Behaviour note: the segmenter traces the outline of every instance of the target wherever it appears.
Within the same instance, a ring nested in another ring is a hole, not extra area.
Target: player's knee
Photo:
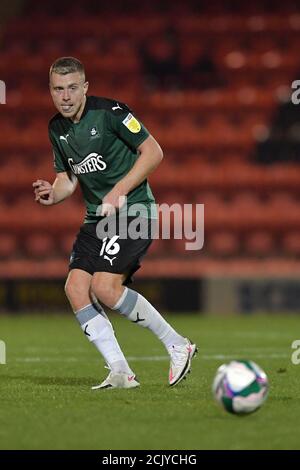
[[[88,292],[86,288],[78,282],[69,279],[66,281],[65,288],[65,293],[67,297],[72,304],[77,303],[82,301],[84,303],[86,298],[88,297]]]
[[[91,287],[91,291],[96,295],[100,302],[111,308],[116,304],[120,296],[119,289],[119,283],[114,282],[105,280],[105,282],[101,282],[101,280],[96,281],[92,281]]]

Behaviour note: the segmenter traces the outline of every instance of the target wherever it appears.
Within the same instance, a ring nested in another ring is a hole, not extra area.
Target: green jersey
[[[99,219],[99,208],[104,197],[130,170],[134,165],[139,155],[137,148],[149,135],[148,131],[125,104],[111,99],[88,96],[80,121],[76,123],[58,113],[49,121],[49,137],[53,147],[54,159],[54,165],[56,172],[71,172],[75,174],[81,187],[87,210],[85,219],[87,223],[94,222]],[[138,204],[141,209],[137,214],[149,217],[156,217],[155,210],[155,201],[147,180],[146,180],[127,194],[127,208],[130,214],[130,206]]]

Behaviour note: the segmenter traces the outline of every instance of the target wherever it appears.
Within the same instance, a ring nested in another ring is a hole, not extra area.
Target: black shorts
[[[74,243],[70,259],[69,269],[80,269],[85,271],[92,275],[96,272],[109,272],[127,275],[124,284],[132,282],[131,276],[141,267],[140,262],[147,251],[152,242],[153,229],[155,222],[153,219],[142,218],[143,228],[141,231],[143,238],[134,239],[129,236],[124,235],[129,225],[135,218],[129,216],[125,225],[120,225],[120,218],[113,229],[109,231],[108,236],[103,236],[103,233],[99,232],[99,227],[98,223],[86,223],[82,225]]]

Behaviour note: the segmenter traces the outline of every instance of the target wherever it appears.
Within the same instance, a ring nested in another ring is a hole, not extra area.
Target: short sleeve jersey
[[[49,121],[49,137],[53,147],[54,159],[54,165],[56,172],[73,172],[77,178],[81,187],[87,210],[85,219],[86,223],[95,222],[99,217],[99,208],[103,198],[114,186],[120,180],[127,174],[134,165],[138,157],[138,148],[149,135],[148,131],[136,117],[126,104],[111,99],[89,96],[86,101],[85,107],[79,122],[74,124],[70,118],[64,118],[59,112]],[[140,215],[155,217],[155,201],[147,179],[127,194],[127,208],[141,206]]]

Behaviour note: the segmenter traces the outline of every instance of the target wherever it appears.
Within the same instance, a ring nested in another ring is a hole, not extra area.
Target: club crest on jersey
[[[92,139],[100,137],[99,134],[99,133],[96,126],[93,126],[90,131],[91,140]]]
[[[141,125],[137,119],[130,113],[129,113],[125,119],[121,122],[133,133],[138,133],[141,129]]]
[[[79,174],[83,174],[95,172],[99,171],[103,171],[106,169],[107,165],[102,159],[102,155],[100,155],[94,152],[92,152],[80,162],[76,164],[73,160],[73,158],[69,158],[68,161],[70,167],[74,174],[78,175]]]

